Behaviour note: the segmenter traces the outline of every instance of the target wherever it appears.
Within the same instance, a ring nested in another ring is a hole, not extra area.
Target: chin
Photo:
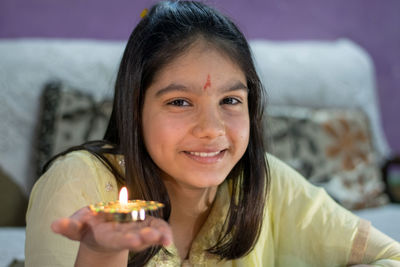
[[[214,177],[211,175],[204,174],[204,176],[198,176],[194,177],[192,176],[190,180],[186,180],[186,184],[195,188],[199,188],[197,189],[203,188],[207,188],[216,187],[223,183],[225,181],[226,177],[226,175],[221,177],[221,176]]]

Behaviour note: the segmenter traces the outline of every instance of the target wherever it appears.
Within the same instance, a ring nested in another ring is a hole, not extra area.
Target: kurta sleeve
[[[364,256],[363,257],[362,262],[373,263],[373,267],[374,266],[400,267],[400,244],[389,237],[372,226],[367,243]]]
[[[48,170],[38,181],[35,185],[31,193],[26,219],[27,221],[25,251],[26,260],[24,266],[39,266],[43,267],[50,266],[73,266],[79,246],[79,242],[73,241],[52,232],[50,226],[53,221],[59,218],[69,216],[79,209],[92,203],[103,201],[116,200],[118,192],[116,180],[103,164],[88,152],[82,151],[76,151],[68,154],[56,160]]]
[[[396,265],[378,265],[385,262],[384,258],[391,259],[393,264],[399,255],[398,243],[387,237],[380,244],[377,240],[382,240],[380,232],[371,226],[369,222],[361,219],[339,205],[327,195],[324,189],[316,187],[309,183],[297,172],[273,156],[268,156],[271,178],[271,184],[268,208],[270,214],[275,246],[275,255],[278,266],[344,266],[363,263],[376,264],[376,266],[398,266]],[[389,254],[384,253],[391,249]]]

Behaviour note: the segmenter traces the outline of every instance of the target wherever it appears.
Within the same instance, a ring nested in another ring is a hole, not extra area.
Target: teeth
[[[188,152],[192,155],[203,157],[212,157],[217,155],[222,151],[218,151],[216,152],[212,152],[208,153],[204,152]]]

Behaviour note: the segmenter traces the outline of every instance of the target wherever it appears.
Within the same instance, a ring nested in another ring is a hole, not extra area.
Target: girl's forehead
[[[158,71],[153,80],[153,84],[166,81],[195,82],[203,84],[207,89],[210,85],[210,83],[215,82],[236,79],[246,81],[245,75],[237,63],[232,60],[232,59],[215,47],[203,42],[196,42],[196,43],[168,63]]]

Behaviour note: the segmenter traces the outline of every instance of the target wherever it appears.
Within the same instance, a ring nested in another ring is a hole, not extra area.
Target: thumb
[[[84,228],[85,228],[84,224],[76,220],[69,218],[61,218],[51,223],[51,228],[55,233],[60,234],[72,240],[80,241],[82,238],[84,232]]]

